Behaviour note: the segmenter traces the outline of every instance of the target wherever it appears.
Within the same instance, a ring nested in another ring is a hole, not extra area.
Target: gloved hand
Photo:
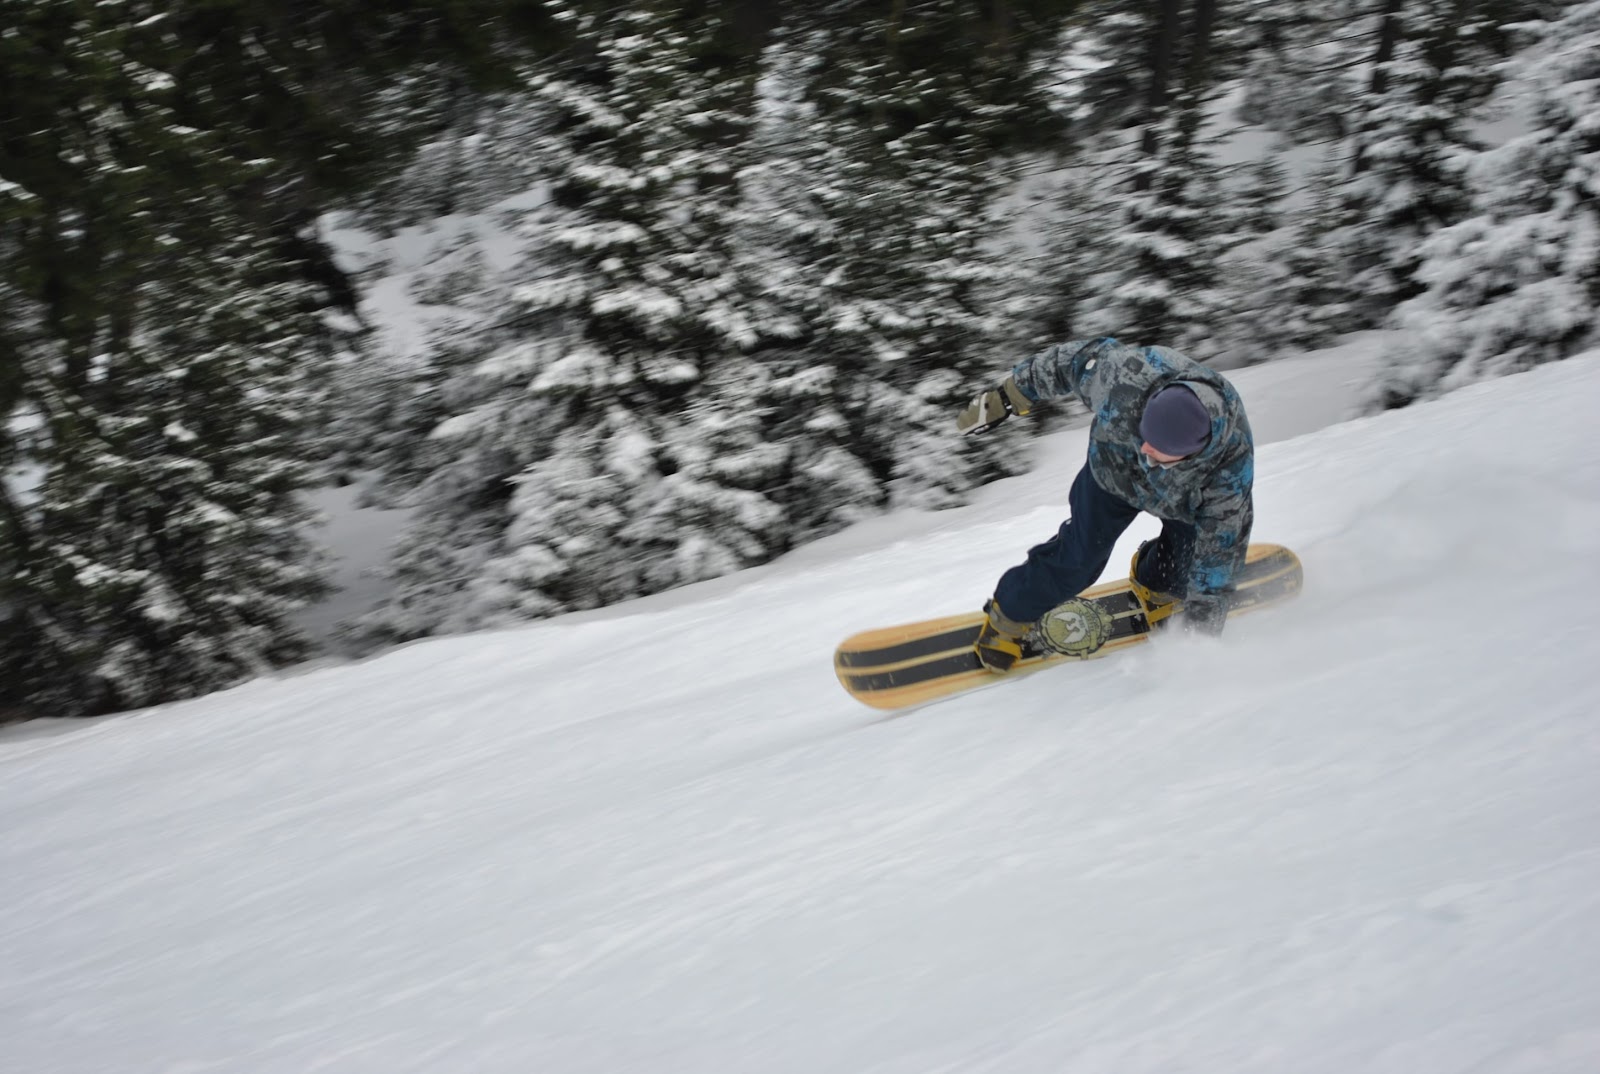
[[[1031,412],[1035,404],[1019,388],[1013,376],[1008,375],[1001,384],[980,394],[958,415],[957,428],[964,435],[983,433],[997,425],[1013,413],[1025,416]]]
[[[980,661],[987,670],[997,673],[1007,672],[1022,656],[1022,639],[1031,626],[1011,620],[1002,613],[997,603],[992,598],[984,608],[986,618],[975,644],[976,651]]]
[[[1223,633],[1230,601],[1226,594],[1209,594],[1190,597],[1184,601],[1182,623],[1186,632],[1214,637]]]

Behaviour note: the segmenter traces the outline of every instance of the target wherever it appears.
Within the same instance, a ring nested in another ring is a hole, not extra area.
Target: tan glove
[[[1035,404],[1022,391],[1013,377],[1008,375],[1001,384],[977,396],[958,416],[957,428],[964,436],[986,432],[1013,414],[1025,416],[1031,412]]]

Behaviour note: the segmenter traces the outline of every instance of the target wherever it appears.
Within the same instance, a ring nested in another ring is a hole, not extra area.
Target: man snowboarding
[[[963,434],[981,434],[1013,414],[1028,415],[1039,401],[1076,394],[1092,413],[1087,462],[1074,481],[1069,497],[1070,516],[1055,536],[1030,550],[1026,562],[1004,572],[984,610],[986,619],[975,643],[979,660],[991,672],[1007,672],[1023,655],[1023,637],[1046,612],[1092,585],[1107,566],[1115,541],[1143,510],[1164,521],[1160,536],[1137,549],[1129,576],[1134,590],[1150,608],[1181,599],[1188,630],[1219,635],[1225,625],[1233,580],[1245,558],[1252,525],[1253,440],[1242,402],[1232,385],[1218,373],[1166,347],[1132,347],[1109,337],[1056,344],[1020,363],[999,386],[983,393],[961,412],[957,424]]]

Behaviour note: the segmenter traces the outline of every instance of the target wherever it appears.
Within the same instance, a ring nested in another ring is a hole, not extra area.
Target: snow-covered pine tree
[[[527,91],[549,118],[549,135],[537,144],[551,196],[523,225],[531,247],[500,321],[471,370],[473,406],[442,423],[433,436],[459,449],[418,492],[421,519],[396,556],[400,591],[374,624],[406,635],[588,608],[711,576],[765,559],[784,545],[783,513],[761,490],[769,482],[760,430],[722,390],[755,337],[745,314],[730,247],[754,98],[754,63],[718,49],[723,36],[716,13],[688,14],[662,3],[609,12],[588,4],[550,3],[576,47],[534,70]],[[446,555],[451,577],[442,585],[436,564]]]
[[[767,559],[787,544],[783,510],[766,496],[774,460],[752,412],[726,390],[747,375],[744,351],[756,341],[731,250],[755,101],[755,65],[749,57],[716,50],[723,28],[716,14],[684,14],[647,8],[596,18],[591,24],[608,76],[601,93],[577,78],[550,78],[537,88],[573,125],[563,133],[568,162],[555,184],[555,204],[574,218],[555,232],[539,277],[516,292],[523,318],[547,356],[530,389],[561,408],[560,431],[547,456],[516,477],[506,554],[488,566],[477,600],[492,613],[526,614],[525,601],[556,600],[560,608],[589,607],[718,575]]]
[[[1315,346],[1339,332],[1371,325],[1379,306],[1354,288],[1345,264],[1366,234],[1356,204],[1340,189],[1350,176],[1347,141],[1359,123],[1359,89],[1374,66],[1391,59],[1400,23],[1383,18],[1404,0],[1340,0],[1311,6],[1289,0],[1249,0],[1228,7],[1228,18],[1219,32],[1219,47],[1230,70],[1237,70],[1242,95],[1235,119],[1269,129],[1292,145],[1323,145],[1326,160],[1302,182],[1298,207],[1281,233],[1247,260],[1233,259],[1226,274],[1230,307],[1242,298],[1255,308],[1228,327],[1233,341],[1251,338],[1268,350],[1283,346]]]
[[[785,511],[788,540],[794,545],[830,533],[879,511],[887,498],[882,480],[870,467],[860,431],[865,392],[883,387],[832,365],[812,348],[828,310],[822,252],[832,248],[837,234],[825,207],[834,203],[835,177],[848,165],[846,147],[822,136],[815,103],[805,97],[811,72],[821,61],[822,37],[784,26],[764,55],[758,121],[751,135],[755,164],[745,173],[744,211],[736,229],[735,264],[748,285],[745,305],[756,339],[741,387],[750,413],[761,414],[763,439],[778,454],[769,494]]]
[[[1507,65],[1507,92],[1518,113],[1527,117],[1530,129],[1505,144],[1476,156],[1467,172],[1472,194],[1472,216],[1434,234],[1421,246],[1417,278],[1427,290],[1400,308],[1396,319],[1407,331],[1405,343],[1390,354],[1374,401],[1392,408],[1476,381],[1565,357],[1596,337],[1600,299],[1600,2],[1589,0],[1569,5],[1560,17],[1537,26],[1538,38]]]
[[[1485,27],[1462,0],[1393,0],[1380,24],[1380,45],[1392,40],[1392,54],[1373,63],[1347,145],[1349,171],[1339,189],[1339,223],[1322,244],[1330,259],[1339,264],[1346,291],[1365,324],[1375,323],[1420,288],[1415,278],[1417,244],[1430,232],[1459,220],[1466,209],[1465,162],[1476,147],[1467,130],[1468,115],[1490,86],[1488,58],[1474,48],[1474,39]]]
[[[1271,153],[1265,157],[1228,166],[1208,175],[1206,247],[1215,251],[1216,271],[1205,294],[1208,307],[1204,314],[1208,339],[1196,350],[1227,369],[1267,361],[1289,349],[1302,348],[1321,339],[1314,328],[1284,299],[1288,289],[1301,286],[1304,266],[1295,228],[1286,225],[1286,173],[1277,157]]]
[[[1173,0],[1156,6],[1100,3],[1118,17],[1084,26],[1084,35],[1099,48],[1116,48],[1143,58],[1141,63],[1123,62],[1123,94],[1099,107],[1098,116],[1113,127],[1092,140],[1092,151],[1081,154],[1061,200],[1056,247],[1075,251],[1056,270],[1077,279],[1061,289],[1076,296],[1076,306],[1067,317],[1073,335],[1116,335],[1129,340],[1172,345],[1205,359],[1217,355],[1217,318],[1227,316],[1228,306],[1215,289],[1218,262],[1231,240],[1237,215],[1223,206],[1225,188],[1202,125],[1212,90],[1211,38],[1215,28],[1216,7],[1202,0],[1189,8]]]
[[[316,332],[293,323],[313,307],[300,284],[284,280],[270,253],[248,235],[215,246],[225,256],[209,276],[175,285],[148,284],[137,302],[138,320],[124,345],[96,356],[86,380],[41,376],[35,402],[48,430],[39,453],[46,468],[31,511],[30,550],[21,581],[26,588],[25,619],[36,633],[34,664],[24,674],[33,702],[64,714],[106,711],[208,692],[290,661],[305,652],[290,614],[323,592],[318,563],[308,538],[310,516],[299,495],[308,480],[306,433],[318,420]]]
[[[5,161],[26,211],[5,250],[19,270],[6,330],[21,379],[19,406],[30,434],[26,460],[38,478],[23,495],[6,495],[8,578],[0,659],[0,681],[33,707],[64,715],[84,715],[196,694],[266,669],[300,652],[288,613],[320,591],[301,502],[305,430],[314,424],[322,350],[315,302],[282,259],[276,242],[239,217],[229,192],[257,180],[261,163],[231,159],[216,134],[184,122],[176,43],[147,6],[103,3],[92,7],[57,5],[22,16],[17,37],[41,52],[58,78],[37,91],[55,116],[33,153]]]
[[[347,467],[373,470],[378,478],[363,491],[367,501],[414,511],[412,520],[391,550],[387,571],[396,584],[381,609],[344,626],[345,641],[359,647],[469,629],[482,623],[470,591],[490,560],[504,552],[514,477],[547,453],[561,404],[528,391],[540,355],[505,318],[513,275],[492,271],[485,262],[481,232],[500,242],[522,230],[522,242],[536,247],[545,240],[540,225],[553,221],[544,169],[521,170],[509,163],[480,172],[474,163],[466,168],[471,189],[462,195],[474,207],[491,211],[475,221],[429,220],[425,200],[440,184],[439,168],[450,160],[448,152],[424,151],[387,190],[395,208],[365,210],[356,218],[369,228],[389,219],[412,220],[420,233],[435,236],[434,256],[400,276],[427,325],[422,344],[403,354],[379,354],[375,362],[342,366],[338,394],[344,405],[338,432]],[[496,159],[540,162],[553,129],[550,111],[527,93],[501,98],[494,127],[504,140],[483,149]],[[444,144],[463,139],[459,130],[440,139]]]
[[[25,696],[28,689],[17,673],[25,649],[13,639],[27,627],[22,608],[29,594],[21,580],[25,562],[32,556],[29,511],[38,464],[28,436],[38,422],[38,414],[27,406],[28,376],[23,364],[26,354],[41,347],[46,310],[23,283],[28,250],[22,238],[34,226],[44,204],[15,174],[8,160],[0,156],[0,655],[0,668],[0,720],[29,714]],[[0,72],[23,73],[34,56],[27,34],[17,27],[12,34],[0,34]],[[47,122],[48,102],[26,100],[20,94],[9,99],[13,115],[24,115],[33,123]],[[46,105],[28,115],[30,102]]]
[[[481,442],[473,437],[431,435],[444,424],[456,432],[501,424],[492,414],[498,408],[526,409],[527,371],[483,364],[512,338],[504,329],[507,277],[503,262],[517,250],[517,232],[548,198],[541,151],[551,134],[551,111],[525,91],[469,94],[448,110],[456,122],[420,146],[409,162],[350,209],[324,217],[325,231],[352,230],[374,244],[358,258],[357,280],[375,325],[389,315],[396,296],[409,310],[413,329],[397,340],[369,337],[362,360],[341,364],[335,373],[329,476],[341,482],[369,472],[378,478],[363,489],[365,502],[398,507],[431,500],[433,493],[418,490],[437,470],[456,474]],[[491,447],[493,473],[513,472],[531,458]]]
[[[1183,67],[1185,43],[1178,31],[1184,15],[1182,0],[1162,0],[1157,5],[1129,0],[1083,0],[1062,28],[1061,50],[1077,58],[1070,90],[1078,138],[1139,127],[1154,114],[1153,96],[1166,104],[1173,70]],[[1163,24],[1172,36],[1166,38],[1158,36]]]
[[[1305,175],[1300,203],[1281,229],[1255,248],[1241,275],[1231,280],[1230,293],[1241,287],[1252,289],[1260,314],[1254,330],[1269,347],[1305,349],[1323,345],[1341,332],[1358,329],[1363,323],[1337,264],[1326,258],[1323,241],[1339,224],[1338,186],[1343,164],[1337,160],[1326,160]]]
[[[0,318],[8,374],[0,374],[0,454],[24,475],[0,496],[6,573],[0,593],[0,684],[65,713],[84,713],[193,694],[291,658],[300,650],[286,613],[318,590],[296,490],[305,483],[304,456],[316,447],[322,370],[338,338],[322,311],[354,305],[354,294],[314,228],[319,212],[370,184],[436,123],[404,74],[421,69],[449,78],[492,80],[515,51],[547,35],[538,14],[486,0],[449,0],[385,9],[290,0],[266,6],[231,0],[181,6],[146,0],[0,0],[0,207],[5,311]]]
[[[1124,146],[1100,170],[1100,181],[1091,187],[1087,211],[1097,216],[1102,245],[1084,259],[1092,278],[1075,320],[1075,333],[1116,335],[1127,340],[1172,345],[1204,360],[1217,356],[1218,318],[1228,316],[1226,301],[1217,289],[1218,265],[1227,245],[1230,214],[1222,211],[1223,190],[1212,154],[1173,118],[1161,126],[1160,145],[1152,155]],[[1120,172],[1125,177],[1120,185],[1106,180]]]
[[[1331,0],[1313,5],[1293,0],[1244,0],[1229,6],[1218,44],[1230,73],[1237,71],[1242,93],[1237,119],[1264,127],[1299,145],[1344,140],[1353,126],[1352,87],[1372,55],[1382,6],[1388,0]]]
[[[1009,435],[976,444],[950,435],[950,412],[1021,355],[998,352],[997,343],[1008,331],[993,300],[1018,273],[998,252],[995,200],[1009,180],[996,157],[1035,102],[1024,56],[986,46],[988,27],[968,3],[928,0],[885,11],[871,4],[836,3],[813,17],[796,17],[786,26],[768,112],[772,149],[764,185],[774,208],[757,248],[774,259],[761,298],[776,310],[760,359],[771,375],[763,403],[773,416],[773,437],[792,449],[780,496],[801,538],[822,534],[883,506],[943,507],[960,502],[969,488],[1010,466]]]

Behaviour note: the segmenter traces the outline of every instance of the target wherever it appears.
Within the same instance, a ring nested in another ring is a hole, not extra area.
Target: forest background
[[[1051,340],[1106,334],[1175,346],[1224,368],[1269,360],[1362,328],[1399,328],[1369,401],[1390,408],[1573,353],[1595,340],[1600,277],[1600,3],[1547,0],[902,0],[637,2],[447,0],[396,4],[0,0],[0,712],[90,716],[213,691],[308,655],[295,615],[328,588],[307,493],[361,479],[370,503],[407,509],[384,604],[344,630],[356,649],[590,608],[733,572],[886,510],[947,507],[1026,462],[1026,428],[974,441],[951,435],[953,410],[1020,358]],[[1272,135],[1273,153],[1226,164],[1216,148],[1239,124]],[[402,339],[374,322],[397,279],[416,318]],[[422,263],[399,277],[385,258],[397,235],[431,234]],[[1477,140],[1484,121],[1512,116],[1516,135],[1491,146]]]

